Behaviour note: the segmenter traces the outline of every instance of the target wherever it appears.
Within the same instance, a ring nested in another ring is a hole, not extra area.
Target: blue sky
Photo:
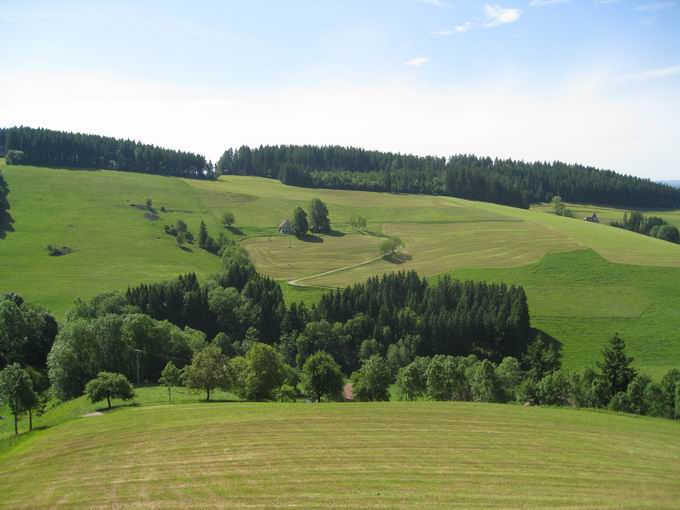
[[[19,2],[0,0],[3,46],[0,80],[0,124],[22,124],[122,136],[204,153],[215,160],[226,146],[268,143],[334,143],[425,154],[473,153],[502,157],[580,162],[653,178],[680,178],[680,7],[675,0],[538,0],[477,2],[457,0],[349,0],[182,2]]]

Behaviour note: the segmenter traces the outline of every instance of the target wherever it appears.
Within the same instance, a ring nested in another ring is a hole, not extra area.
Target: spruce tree
[[[602,372],[600,378],[603,389],[603,397],[610,400],[617,392],[626,392],[629,384],[637,376],[637,371],[630,366],[634,358],[626,356],[625,351],[625,341],[616,333],[602,351],[604,361],[597,363]]]
[[[207,245],[208,239],[208,233],[207,228],[203,220],[201,220],[199,231],[199,237],[198,241],[199,243],[199,247],[205,249]]]

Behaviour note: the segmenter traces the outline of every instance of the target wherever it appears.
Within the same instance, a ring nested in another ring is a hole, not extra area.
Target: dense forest
[[[573,165],[557,162],[528,162],[487,158],[470,155],[456,155],[448,158],[427,156],[423,157],[389,152],[371,151],[358,148],[335,146],[306,146],[283,145],[279,146],[244,147],[226,150],[216,165],[217,174],[228,173],[276,178],[287,184],[311,187],[444,195],[492,202],[519,207],[527,207],[530,203],[549,202],[554,195],[560,195],[565,201],[641,207],[674,208],[680,206],[680,190],[645,179],[580,165]]]
[[[212,164],[203,156],[191,153],[167,149],[134,141],[102,136],[23,127],[0,128],[0,153],[5,153],[7,163],[73,168],[122,170],[154,174],[194,178],[213,178],[214,174]]]

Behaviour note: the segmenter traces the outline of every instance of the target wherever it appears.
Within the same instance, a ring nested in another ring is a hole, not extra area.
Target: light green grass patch
[[[680,497],[680,426],[672,421],[585,411],[486,404],[419,402],[314,405],[232,403],[143,406],[72,421],[32,436],[16,448],[0,456],[3,484],[2,505],[8,508],[120,507],[135,508],[281,507],[323,508],[675,508]]]

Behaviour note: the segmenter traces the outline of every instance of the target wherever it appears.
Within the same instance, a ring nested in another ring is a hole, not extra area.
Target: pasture
[[[233,403],[154,405],[120,408],[101,416],[81,418],[32,434],[0,456],[3,487],[0,506],[7,508],[204,508],[208,507],[407,508],[676,508],[680,493],[680,430],[677,422],[592,411],[488,404],[428,402],[392,403],[306,404]]]
[[[526,287],[534,326],[544,330],[563,344],[564,365],[572,370],[593,364],[603,343],[617,330],[625,339],[637,366],[655,376],[680,363],[680,246],[614,228],[547,214],[544,207],[525,210],[447,197],[310,189],[286,186],[275,180],[225,175],[217,181],[201,181],[113,171],[80,171],[14,166],[2,168],[11,190],[9,197],[15,230],[0,241],[0,292],[15,291],[31,301],[46,305],[61,320],[75,298],[87,298],[102,291],[123,290],[129,285],[172,278],[181,273],[195,272],[202,278],[219,269],[219,258],[191,245],[184,251],[163,230],[163,224],[183,219],[196,236],[200,220],[205,219],[211,236],[223,231],[246,246],[258,270],[280,281],[286,300],[314,303],[327,287],[345,286],[388,271],[412,269],[432,278],[451,271],[455,277],[520,284]],[[306,207],[315,196],[327,203],[334,233],[302,239],[279,235],[275,227],[298,206]],[[395,233],[407,242],[401,257],[378,261],[380,236]],[[74,252],[62,257],[49,257],[45,248],[48,243],[70,246]],[[228,210],[236,214],[236,228],[226,232],[219,223],[221,213]],[[365,233],[354,232],[349,225],[352,215],[363,215],[369,223]],[[150,196],[160,219],[148,220],[143,204]],[[675,211],[661,214],[672,220]]]

